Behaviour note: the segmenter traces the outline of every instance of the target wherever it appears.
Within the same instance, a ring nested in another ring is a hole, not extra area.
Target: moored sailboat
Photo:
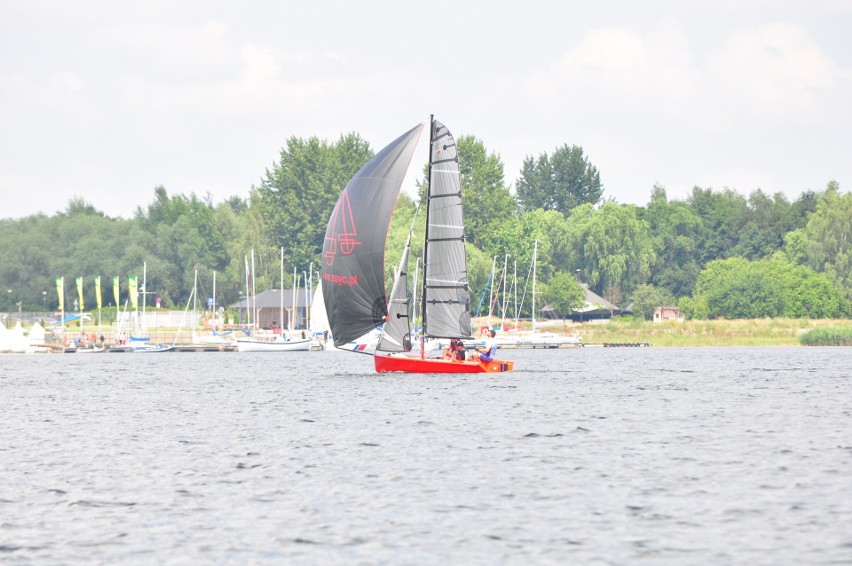
[[[255,321],[254,327],[247,337],[235,339],[237,352],[277,352],[310,351],[312,340],[304,336],[300,338],[294,337],[287,331],[279,328],[277,332],[265,331],[260,329]],[[284,251],[281,247],[280,276],[281,290],[280,294],[281,304],[281,317],[283,321],[283,294],[284,274],[283,269]],[[254,254],[252,250],[251,278],[254,282]],[[296,281],[294,275],[293,290],[293,305],[295,306]],[[252,286],[251,296],[254,295]]]

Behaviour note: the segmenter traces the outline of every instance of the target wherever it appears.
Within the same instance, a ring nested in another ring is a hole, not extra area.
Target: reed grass
[[[799,337],[800,343],[805,346],[852,346],[852,326],[833,326],[829,327],[823,327],[811,329]]]
[[[840,324],[846,331],[838,336],[852,338],[852,325],[843,326],[846,322],[830,319],[760,319],[668,321],[656,323],[639,319],[623,317],[606,322],[591,322],[580,324],[568,322],[550,323],[545,330],[580,336],[585,343],[649,343],[654,346],[690,347],[697,346],[796,346],[802,344],[800,338],[811,331],[836,327]]]

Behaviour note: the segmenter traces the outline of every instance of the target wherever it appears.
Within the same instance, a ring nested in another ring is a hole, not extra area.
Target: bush
[[[800,336],[799,340],[802,345],[809,346],[852,346],[852,327],[820,327],[811,330]]]

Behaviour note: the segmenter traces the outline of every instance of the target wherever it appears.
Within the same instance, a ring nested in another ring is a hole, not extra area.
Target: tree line
[[[599,172],[579,146],[562,145],[551,152],[525,158],[513,190],[505,179],[502,159],[475,136],[457,137],[465,212],[469,278],[472,298],[484,295],[495,264],[525,277],[515,285],[526,286],[534,248],[537,244],[538,307],[547,304],[564,315],[582,303],[581,283],[619,306],[633,305],[634,311],[648,317],[657,305],[679,306],[692,318],[809,317],[845,317],[852,314],[852,265],[849,240],[852,229],[852,193],[843,193],[833,180],[823,190],[805,190],[794,200],[757,189],[746,196],[732,189],[695,188],[683,199],[669,199],[664,186],[652,186],[646,206],[622,204],[606,197]],[[95,304],[94,278],[121,276],[121,303],[127,296],[128,276],[141,276],[143,263],[147,269],[147,291],[172,308],[182,308],[190,296],[196,268],[199,275],[199,297],[212,296],[212,272],[216,273],[217,304],[233,304],[246,294],[245,273],[249,252],[255,257],[255,288],[279,288],[280,248],[284,249],[285,288],[291,286],[291,274],[318,270],[327,219],[344,185],[375,152],[358,134],[347,134],[334,141],[291,137],[245,198],[235,196],[215,204],[210,196],[171,194],[162,186],[154,187],[152,201],[128,219],[108,217],[82,198],[73,198],[61,213],[0,220],[0,289],[6,296],[0,311],[15,310],[19,301],[25,310],[51,310],[57,308],[56,277],[83,277],[87,307]],[[388,280],[412,225],[415,231],[412,262],[420,255],[425,216],[417,213],[417,196],[401,194],[386,247]],[[420,197],[425,189],[425,170],[416,182]],[[111,288],[103,290],[104,306],[113,301]],[[528,298],[521,316],[530,316]],[[77,295],[68,284],[65,297]]]

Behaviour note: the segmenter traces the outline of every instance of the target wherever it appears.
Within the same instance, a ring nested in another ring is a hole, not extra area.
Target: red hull
[[[440,359],[426,359],[401,355],[394,355],[390,356],[374,355],[376,372],[432,373],[499,373],[513,370],[513,361],[494,360],[490,362],[456,361]]]

